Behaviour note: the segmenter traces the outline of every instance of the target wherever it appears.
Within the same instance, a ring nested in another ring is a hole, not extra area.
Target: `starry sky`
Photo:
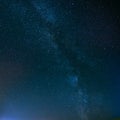
[[[0,0],[0,120],[74,120],[111,120],[120,117],[120,93],[119,95],[120,87],[120,32],[120,5],[118,1],[108,0]]]

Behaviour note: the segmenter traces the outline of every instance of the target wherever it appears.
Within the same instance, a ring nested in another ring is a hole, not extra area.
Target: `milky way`
[[[120,117],[120,106],[119,102],[120,98],[119,92],[120,88],[119,84],[120,74],[120,51],[119,20],[120,20],[118,3],[112,1],[102,0],[98,1],[92,0],[18,0],[0,0],[0,120],[43,120],[80,120],[109,120]]]

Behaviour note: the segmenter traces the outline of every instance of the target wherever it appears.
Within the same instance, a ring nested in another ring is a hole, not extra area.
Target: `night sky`
[[[111,120],[120,117],[120,50],[120,3],[114,0],[0,0],[0,120]]]

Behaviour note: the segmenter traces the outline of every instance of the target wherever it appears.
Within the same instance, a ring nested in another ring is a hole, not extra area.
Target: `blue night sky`
[[[0,120],[112,120],[120,117],[120,74],[120,13],[120,3],[112,0],[39,0],[0,0]]]

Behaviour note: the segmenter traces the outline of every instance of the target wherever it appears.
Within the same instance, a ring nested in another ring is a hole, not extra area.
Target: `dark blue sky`
[[[104,119],[109,120],[120,116],[120,97],[119,93],[120,89],[120,34],[119,36],[120,27],[119,2],[98,0],[99,1],[91,0],[47,0],[0,0],[0,120],[42,120],[61,120],[59,119],[68,120],[102,120]]]

